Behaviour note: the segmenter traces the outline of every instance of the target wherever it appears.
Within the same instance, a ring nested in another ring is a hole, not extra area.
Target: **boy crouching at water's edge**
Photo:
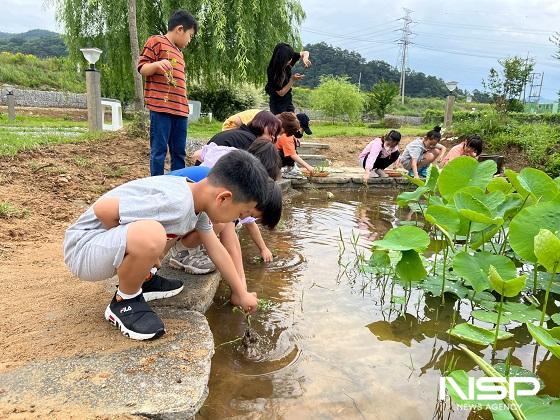
[[[237,150],[230,153],[219,160],[206,178],[197,183],[188,182],[184,177],[159,176],[131,181],[115,188],[102,196],[66,230],[64,242],[64,261],[73,274],[83,280],[94,281],[107,279],[117,274],[119,281],[118,289],[105,311],[105,318],[130,338],[141,340],[156,338],[165,332],[164,323],[145,301],[174,296],[183,290],[182,281],[165,279],[154,273],[154,267],[159,267],[161,260],[178,239],[196,229],[210,257],[231,289],[231,304],[243,307],[244,311],[253,312],[258,308],[256,295],[247,291],[246,287],[239,277],[231,258],[212,230],[212,223],[223,223],[253,215],[256,206],[266,202],[269,183],[268,175],[258,159],[246,152]]]

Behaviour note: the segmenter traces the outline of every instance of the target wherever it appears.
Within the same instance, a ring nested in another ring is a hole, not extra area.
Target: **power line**
[[[527,29],[511,28],[494,26],[485,26],[470,24],[449,22],[445,22],[427,21],[419,20],[416,22],[426,25],[431,26],[442,27],[440,26],[455,28],[465,28],[472,29],[480,31],[486,31],[507,32],[514,33],[537,34],[550,34],[554,31],[549,30],[535,29]]]
[[[313,34],[326,36],[334,38],[345,39],[363,42],[368,43],[392,43],[396,40],[376,40],[359,38],[345,35],[337,34],[316,30],[309,28],[303,28],[302,26],[302,31],[311,33]]]

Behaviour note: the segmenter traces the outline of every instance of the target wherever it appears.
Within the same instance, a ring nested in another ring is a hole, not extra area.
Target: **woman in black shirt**
[[[270,111],[274,114],[279,114],[283,112],[295,112],[295,108],[292,102],[292,87],[296,80],[301,80],[304,76],[299,73],[291,74],[292,68],[300,59],[306,69],[311,65],[309,58],[309,52],[305,51],[299,52],[295,52],[291,46],[285,43],[278,43],[275,48],[267,69],[267,76],[268,80],[265,89],[270,98],[269,103]]]

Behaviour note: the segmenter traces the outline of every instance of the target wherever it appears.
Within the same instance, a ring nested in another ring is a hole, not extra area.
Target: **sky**
[[[408,68],[458,82],[460,88],[468,90],[482,89],[481,82],[488,74],[489,68],[498,66],[497,59],[511,56],[532,57],[536,60],[535,72],[544,73],[541,96],[545,99],[556,100],[560,89],[560,61],[551,56],[558,50],[548,39],[556,31],[560,31],[560,0],[469,0],[458,2],[436,0],[395,0],[391,2],[376,0],[299,0],[307,14],[301,28],[301,36],[304,44],[324,41],[332,45],[358,52],[368,60],[376,59],[385,61],[394,66],[399,63],[400,47],[395,41],[400,39],[405,7],[411,10],[411,44],[408,51]],[[46,0],[0,0],[0,32],[18,33],[33,29],[45,29],[62,32],[55,20],[54,11]]]

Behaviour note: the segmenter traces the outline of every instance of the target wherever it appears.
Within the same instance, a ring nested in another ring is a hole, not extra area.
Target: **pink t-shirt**
[[[465,155],[465,152],[464,143],[459,143],[450,149],[446,156],[444,158],[442,162],[442,166],[443,166],[447,165],[450,161],[458,157]]]
[[[363,164],[363,160],[367,155],[367,159],[365,165],[365,169],[372,170],[375,162],[379,156],[384,158],[388,157],[393,153],[399,150],[397,145],[390,149],[383,147],[382,139],[378,137],[372,140],[362,151],[359,156],[359,164],[362,165]]]

